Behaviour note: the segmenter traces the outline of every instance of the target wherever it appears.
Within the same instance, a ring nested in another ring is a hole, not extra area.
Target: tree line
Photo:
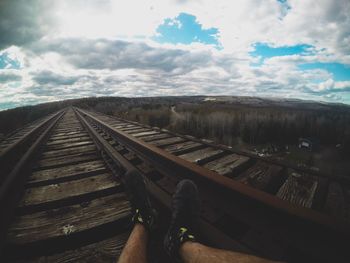
[[[103,113],[117,116],[150,125],[169,129],[173,131],[198,137],[213,139],[218,142],[230,145],[234,145],[243,142],[251,145],[269,143],[282,144],[295,144],[300,137],[312,138],[325,145],[340,145],[345,153],[350,153],[350,108],[346,106],[313,107],[298,107],[268,106],[260,107],[226,102],[204,101],[202,96],[195,97],[161,97],[139,98],[108,97],[76,99],[17,108],[0,112],[0,133],[6,134],[24,125],[48,114],[68,106],[75,106],[88,109],[92,109]]]

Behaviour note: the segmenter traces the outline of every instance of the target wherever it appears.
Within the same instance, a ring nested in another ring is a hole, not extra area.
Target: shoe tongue
[[[150,216],[151,211],[150,211],[151,209],[149,205],[145,202],[140,208],[141,208],[141,212],[143,216],[147,217]]]
[[[187,228],[185,229],[190,229],[192,228],[192,224],[191,211],[189,211],[189,207],[183,207],[186,209],[179,209],[176,214],[175,213],[173,218],[174,224],[174,226],[177,230],[182,227]],[[186,203],[185,206],[187,206]]]

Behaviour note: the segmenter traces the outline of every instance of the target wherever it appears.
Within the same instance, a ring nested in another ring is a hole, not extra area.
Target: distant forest
[[[49,103],[33,106],[18,108],[0,112],[0,133],[5,134],[49,113],[71,105],[94,110],[150,125],[168,129],[173,131],[198,137],[212,139],[217,142],[234,146],[240,143],[255,144],[273,143],[282,145],[287,144],[296,144],[299,137],[310,138],[324,145],[340,145],[344,153],[350,153],[350,107],[342,105],[333,105],[316,103],[272,101],[261,99],[257,102],[242,98],[238,101],[223,97],[214,101],[205,99],[205,97],[167,97],[145,98],[120,98],[116,97],[90,98]]]
[[[114,115],[132,120],[141,122],[149,125],[162,127],[179,133],[188,134],[198,137],[212,139],[217,142],[233,146],[242,142],[254,145],[258,144],[273,143],[279,145],[292,144],[296,144],[299,138],[309,138],[314,141],[324,145],[340,145],[345,152],[350,152],[350,113],[349,109],[319,109],[315,110],[309,109],[301,109],[278,107],[260,107],[242,106],[236,107],[230,104],[219,104],[215,102],[206,102],[204,103],[177,103],[175,107],[162,104],[145,104],[141,106],[133,106],[129,105],[128,109],[120,109],[113,112]]]
[[[54,103],[48,103],[31,106],[20,107],[8,110],[0,111],[0,138],[5,136],[10,133],[22,127],[27,124],[43,117],[51,113],[59,110],[67,106],[68,104],[64,102],[56,102]]]

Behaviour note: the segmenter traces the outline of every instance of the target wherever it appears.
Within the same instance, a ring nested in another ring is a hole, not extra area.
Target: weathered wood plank
[[[77,233],[89,229],[130,216],[131,210],[129,202],[128,202],[124,193],[120,193],[104,197],[80,204],[63,207],[16,217],[9,229],[8,234],[8,242],[14,244],[24,244],[46,239],[69,235],[73,233]]]
[[[71,135],[62,135],[58,136],[54,135],[49,138],[49,141],[62,140],[70,139],[74,138],[78,138],[82,136],[88,136],[88,133],[84,132],[80,132],[82,133],[79,133]]]
[[[88,136],[84,136],[83,134],[83,136],[75,138],[69,139],[60,140],[50,141],[45,144],[48,146],[49,146],[61,144],[77,142],[84,141],[88,141],[92,139]]]
[[[2,143],[6,142],[7,143],[13,143],[17,141],[23,137],[25,135],[23,134],[24,135],[9,137],[11,138],[6,138]]]
[[[92,139],[91,141],[87,141],[72,143],[67,143],[56,145],[47,146],[46,145],[45,150],[55,150],[71,148],[86,145],[84,146],[93,144],[93,143]]]
[[[59,167],[57,166],[67,165],[75,163],[90,161],[94,160],[99,159],[99,158],[96,153],[90,153],[88,154],[78,154],[66,156],[63,156],[55,158],[45,159],[39,160],[36,166],[34,167],[37,169],[42,169],[50,167]]]
[[[290,202],[297,205],[310,208],[312,205],[314,196],[318,185],[318,181],[316,177],[308,175],[303,175],[292,172],[279,190],[277,196],[282,199]]]
[[[205,168],[212,170],[220,174],[221,175],[226,175],[230,174],[232,175],[237,173],[237,172],[242,170],[242,168],[246,167],[246,166],[250,160],[250,158],[245,156],[234,154],[230,154],[230,155],[222,157],[216,160],[210,162],[204,165]]]
[[[147,128],[138,128],[140,129],[136,129],[124,131],[125,132],[131,135],[142,132],[145,132],[152,131],[151,129]]]
[[[157,140],[150,142],[149,143],[155,146],[160,147],[169,145],[177,143],[186,141],[186,139],[179,137],[173,137],[165,139]]]
[[[96,145],[86,145],[88,146],[73,147],[60,150],[46,151],[42,153],[41,157],[44,158],[50,158],[55,157],[64,156],[81,153],[85,153],[95,151],[98,149],[94,146]]]
[[[84,262],[105,263],[113,263],[117,262],[123,248],[129,236],[129,231],[124,233],[116,236],[99,242],[88,245],[72,250],[65,251],[65,252],[49,256],[37,258],[32,260],[18,261],[16,263],[23,263],[25,262],[30,263],[41,263],[45,262],[56,263]]]
[[[158,134],[151,135],[141,136],[137,138],[140,139],[146,142],[150,142],[156,140],[168,138],[173,137],[173,136],[167,133],[156,133]]]
[[[145,127],[135,125],[134,127],[120,128],[121,131],[129,133],[137,132],[142,131],[148,131],[151,129],[143,128]]]
[[[132,136],[136,137],[140,137],[148,135],[160,134],[158,133],[160,132],[152,130],[150,131],[143,132],[132,134]]]
[[[118,129],[122,128],[135,127],[135,125],[134,124],[124,123],[119,123],[121,124],[113,125],[114,128]]]
[[[73,132],[77,132],[85,130],[81,127],[72,129],[63,128],[55,129],[54,132],[57,133],[62,133]]]
[[[80,131],[76,132],[78,131],[66,132],[61,133],[59,132],[53,131],[53,135],[50,138],[56,137],[67,136],[73,135],[72,136],[78,135],[83,133],[87,133],[84,131]]]
[[[136,129],[140,128],[140,126],[132,124],[128,124],[127,127],[118,128],[123,131],[126,130],[132,129]]]
[[[19,207],[29,206],[34,205],[51,202],[59,200],[78,196],[93,192],[95,192],[114,187],[120,186],[120,184],[112,174],[106,173],[77,180],[43,186],[33,187],[27,188],[25,191],[22,199],[19,203]]]
[[[67,122],[61,122],[56,126],[59,127],[70,127],[81,126],[79,122],[79,120],[78,122],[76,118],[75,120],[75,116],[70,117],[72,118],[65,118],[65,121]],[[64,116],[67,117],[69,116]]]
[[[64,123],[58,126],[57,125],[57,129],[73,129],[82,128],[82,126],[78,123],[70,123],[64,122]]]
[[[216,149],[211,147],[208,147],[203,149],[198,150],[188,153],[181,155],[179,155],[179,157],[191,162],[198,163],[199,163],[208,159],[218,155],[224,152],[220,149]]]
[[[101,172],[105,172],[106,170],[104,162],[100,160],[96,160],[98,161],[84,162],[78,164],[70,165],[51,169],[47,169],[33,172],[31,176],[28,181],[28,183],[36,183],[44,181],[57,179],[67,177],[73,177],[79,174],[89,173],[90,172],[94,171]]]
[[[178,154],[176,155],[183,154],[190,151],[194,151],[202,147],[206,147],[202,144],[197,142],[190,141],[186,141],[186,142],[179,143],[170,145],[163,148],[165,150],[173,154]]]

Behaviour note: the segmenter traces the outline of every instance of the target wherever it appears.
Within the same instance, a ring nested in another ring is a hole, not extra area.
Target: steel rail
[[[114,116],[107,115],[103,113],[97,112],[100,114],[113,119],[124,122],[139,126],[144,128],[151,129],[156,129],[162,132],[166,133],[170,135],[179,137],[196,142],[200,143],[209,147],[213,147],[234,153],[240,155],[241,155],[272,164],[280,166],[284,168],[290,168],[296,171],[301,173],[305,173],[314,176],[321,177],[349,184],[350,182],[350,177],[339,175],[334,175],[314,170],[310,168],[306,167],[301,167],[295,164],[289,162],[277,160],[273,158],[260,157],[253,153],[236,149],[233,147],[221,144],[217,144],[211,140],[201,139],[188,135],[179,134],[165,129],[161,129],[157,127],[153,127],[148,125],[124,119]]]
[[[32,129],[25,134],[22,137],[12,144],[5,148],[5,150],[0,153],[0,167],[4,167],[12,156],[16,154],[16,150],[17,151],[34,136],[39,131],[48,123],[62,113],[63,111],[61,110],[54,114],[50,117],[43,120],[37,125]],[[1,179],[4,176],[1,171],[0,176]]]
[[[214,184],[225,191],[230,191],[244,196],[247,198],[252,199],[277,210],[288,214],[326,227],[340,233],[350,233],[350,224],[344,219],[330,216],[317,211],[292,204],[277,197],[240,183],[193,163],[187,161],[169,153],[159,148],[144,142],[119,130],[116,129],[86,111],[79,109],[76,110],[86,116],[101,128],[114,137],[120,142],[128,147],[143,158],[158,167],[165,167],[169,171],[173,171],[188,178],[196,178],[204,180]]]
[[[46,114],[46,115],[34,120],[31,122],[24,124],[23,126],[16,129],[6,135],[1,142],[4,140],[8,139],[15,135],[17,133],[22,131],[30,126],[35,126],[39,124],[40,122],[44,121],[49,117],[55,115],[56,113],[62,111],[60,110],[54,111],[56,112]]]
[[[62,117],[66,110],[61,110],[43,123],[39,124],[40,128],[46,128],[33,143],[20,159],[15,166],[7,176],[3,182],[0,186],[0,215],[1,213],[0,222],[0,255],[1,255],[6,235],[7,228],[11,221],[13,217],[16,205],[20,198],[24,187],[25,181],[28,174],[29,168],[32,161],[39,149],[42,144],[47,140],[50,133],[53,128]],[[39,126],[32,130],[39,131]]]
[[[5,135],[7,136],[3,138],[0,140],[0,144],[1,143],[5,140],[9,139],[13,136],[27,128],[32,125],[34,125],[46,119],[47,117],[47,115],[45,115],[45,116],[35,120],[32,122],[28,123],[23,126],[16,129],[12,131]]]
[[[82,115],[83,115],[79,110],[75,109],[76,114],[78,118],[82,124],[88,132],[99,150],[105,152],[108,156],[124,173],[121,174],[121,180],[124,180],[123,175],[133,170],[136,170],[135,166],[126,159],[105,139],[100,135]],[[249,249],[244,246],[225,234],[202,219],[199,219],[198,225],[203,237],[211,241],[215,245],[223,249],[230,249],[241,252],[252,253]],[[150,180],[146,178],[146,188],[151,194],[161,205],[169,210],[171,209],[171,196],[167,193],[162,190],[154,183]]]

